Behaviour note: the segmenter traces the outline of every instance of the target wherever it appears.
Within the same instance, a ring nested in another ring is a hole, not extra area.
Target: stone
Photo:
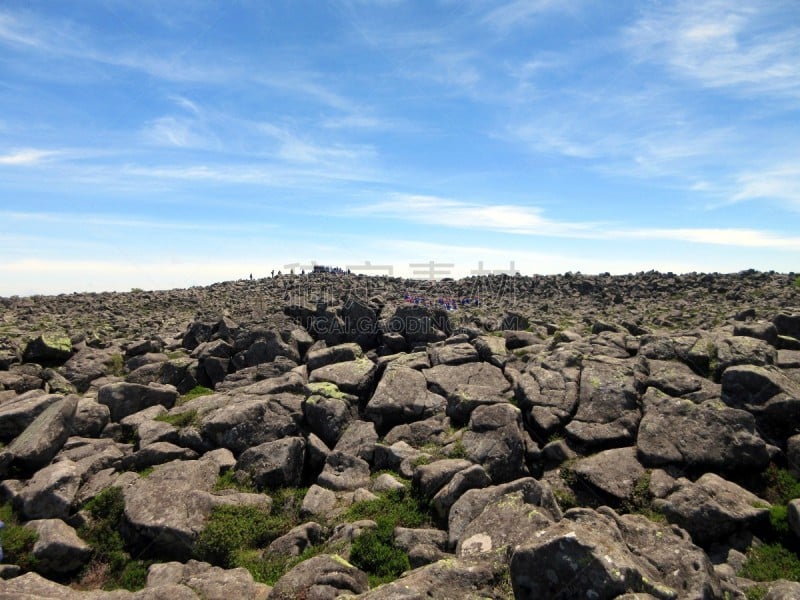
[[[141,471],[154,466],[174,461],[189,461],[198,459],[198,454],[194,451],[188,448],[184,448],[168,442],[155,442],[139,449],[139,450],[130,455],[123,458],[120,462],[121,468],[130,470]]]
[[[526,421],[537,433],[545,439],[567,424],[577,409],[579,388],[578,383],[579,371],[575,369],[559,370],[548,369],[532,364],[517,379],[514,385],[514,393]]]
[[[529,475],[526,464],[526,448],[522,425],[522,416],[520,410],[511,404],[492,404],[477,407],[472,413],[467,431],[462,435],[462,442],[468,458],[472,461],[482,465],[494,484],[507,482]]]
[[[712,400],[697,404],[690,401],[672,398],[654,389],[650,388],[643,398],[644,416],[640,425],[637,438],[638,457],[646,467],[661,467],[669,464],[723,473],[754,469],[765,469],[770,460],[766,444],[756,431],[756,420],[747,411],[730,408],[719,401]]]
[[[78,405],[79,398],[73,394],[47,407],[8,447],[9,452],[14,456],[14,463],[27,472],[32,472],[47,465],[58,452],[72,433],[72,421]]]
[[[308,491],[304,497],[301,508],[301,514],[305,516],[327,516],[335,509],[337,502],[336,494],[332,491],[315,484],[310,486]]]
[[[336,385],[339,390],[366,400],[372,389],[377,368],[375,364],[366,357],[351,361],[339,362],[320,367],[312,371],[309,377],[309,382],[328,382]]]
[[[306,360],[307,367],[310,373],[322,367],[342,362],[353,362],[364,358],[364,353],[361,347],[355,343],[351,342],[309,351]]]
[[[51,405],[64,399],[59,394],[47,394],[42,390],[35,390],[21,394],[10,393],[9,399],[3,400],[0,404],[0,442],[7,444],[20,434],[44,411]]]
[[[414,473],[413,484],[423,498],[431,498],[455,476],[459,472],[472,466],[472,462],[465,459],[441,459],[428,464],[424,464],[417,467]]]
[[[337,452],[341,452],[359,457],[368,462],[368,463],[373,461],[374,448],[379,439],[374,423],[358,420],[352,422],[342,434],[334,448]]]
[[[322,554],[302,562],[284,575],[276,582],[269,597],[272,600],[296,600],[297,598],[332,599],[343,593],[356,594],[362,594],[369,589],[367,575],[338,556]]]
[[[316,482],[321,486],[336,491],[353,491],[360,488],[369,486],[370,478],[370,468],[368,463],[362,459],[339,451],[334,451],[328,457],[324,468]]]
[[[573,419],[565,428],[567,436],[575,442],[588,450],[599,450],[628,445],[634,442],[641,415],[639,408],[639,395],[636,388],[635,374],[632,362],[628,360],[609,359],[601,360],[585,361],[581,376],[578,408]]]
[[[479,356],[477,351],[473,345],[467,342],[453,344],[444,344],[440,346],[433,346],[430,350],[431,363],[434,367],[438,365],[457,365],[479,361]]]
[[[321,543],[323,539],[323,529],[317,522],[307,522],[293,528],[285,534],[279,537],[269,544],[268,551],[273,554],[279,554],[287,556],[299,556],[306,548]]]
[[[38,573],[57,577],[72,574],[81,568],[89,559],[93,550],[79,537],[74,529],[59,519],[29,520],[24,527],[37,533],[38,538],[32,550],[33,555],[37,562],[36,567]]]
[[[55,334],[42,334],[32,340],[27,344],[23,353],[23,362],[39,364],[45,366],[58,366],[63,364],[69,359],[72,354],[72,344],[70,338],[66,336]]]
[[[22,512],[26,519],[65,519],[69,515],[81,484],[82,474],[78,464],[68,459],[52,464],[36,472],[21,491],[19,497]]]
[[[99,437],[102,431],[110,421],[110,411],[108,407],[99,403],[93,398],[82,397],[78,402],[77,408],[72,420],[72,431],[73,435],[87,437]]]
[[[310,430],[318,436],[330,448],[335,447],[340,438],[351,422],[357,419],[358,414],[357,407],[357,398],[343,394],[330,393],[326,395],[314,394],[305,399],[302,406],[304,416]]]
[[[706,473],[693,483],[687,480],[679,480],[677,489],[665,499],[654,500],[654,507],[664,513],[670,522],[678,525],[688,531],[695,543],[703,545],[722,540],[739,530],[748,529],[767,520],[769,512],[767,502],[739,486],[712,473]]]
[[[372,397],[367,404],[364,413],[365,417],[374,422],[377,430],[385,432],[398,425],[426,419],[445,410],[446,401],[443,397],[427,390],[426,377],[418,371],[407,367],[387,368]]]
[[[290,437],[264,443],[245,450],[238,459],[235,470],[249,476],[254,484],[259,488],[295,487],[300,485],[303,475],[306,441],[300,437]]]
[[[605,450],[586,458],[579,459],[571,467],[579,482],[584,485],[595,494],[599,496],[601,502],[619,506],[623,503],[632,499],[636,487],[645,475],[646,471],[636,458],[637,454],[636,448],[625,448]]]
[[[152,406],[160,405],[169,410],[174,406],[179,394],[175,388],[169,387],[156,387],[124,382],[103,386],[98,393],[97,401],[109,407],[111,420],[118,423],[125,417]]]

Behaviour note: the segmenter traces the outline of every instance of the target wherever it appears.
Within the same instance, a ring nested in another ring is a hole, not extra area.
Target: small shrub
[[[25,571],[33,570],[36,565],[36,560],[32,553],[34,545],[38,538],[36,532],[22,526],[19,521],[10,504],[2,504],[0,508],[0,518],[5,524],[5,528],[0,532],[4,554],[4,562],[11,564],[16,564]]]
[[[782,504],[775,504],[770,507],[769,512],[770,525],[775,533],[779,535],[785,535],[789,534],[788,507]]]
[[[122,354],[117,352],[112,354],[107,365],[107,371],[108,375],[120,377],[124,375],[125,371],[124,364],[124,358]]]
[[[763,544],[759,546],[754,546],[747,552],[747,559],[739,576],[758,581],[771,581],[779,579],[785,579],[793,581],[800,581],[800,559],[797,554],[780,544]]]
[[[350,554],[350,562],[368,574],[371,588],[393,580],[410,568],[408,556],[403,550],[394,546],[393,533],[393,528],[379,525],[378,529],[364,532],[352,542]]]
[[[390,523],[392,528],[396,526],[411,527],[420,527],[430,523],[430,518],[420,507],[420,502],[414,495],[406,491],[397,489],[388,491],[374,500],[356,503],[349,507],[344,516],[344,521],[355,521],[365,519],[375,520],[379,524],[383,522]]]
[[[242,492],[254,493],[256,490],[249,475],[238,477],[237,478],[235,470],[230,469],[220,474],[214,486],[214,491],[218,491],[228,489],[233,489]]]
[[[768,468],[765,474],[765,488],[762,496],[772,504],[787,504],[792,500],[800,497],[800,483],[787,469],[779,468],[775,464],[771,464]]]
[[[457,458],[467,458],[467,451],[461,439],[459,437],[454,443],[448,453],[448,458],[454,459]]]
[[[757,585],[749,588],[745,591],[745,595],[748,600],[762,600],[766,595],[768,591],[768,587]]]
[[[204,529],[199,536],[194,548],[195,555],[199,559],[226,568],[233,568],[237,566],[236,561],[238,553],[242,550],[264,547],[284,532],[278,519],[260,507],[224,505],[214,508]]]
[[[117,487],[109,487],[89,501],[85,507],[91,518],[90,522],[78,531],[79,536],[91,546],[93,551],[92,559],[84,571],[82,581],[85,585],[89,580],[102,584],[103,589],[113,589],[121,587],[128,590],[133,591],[143,588],[146,582],[146,570],[150,563],[139,560],[132,560],[119,531],[120,524],[124,510],[124,498],[122,489]]]

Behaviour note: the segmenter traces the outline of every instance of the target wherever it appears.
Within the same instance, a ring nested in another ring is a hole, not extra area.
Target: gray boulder
[[[334,448],[338,452],[352,455],[361,458],[369,463],[373,460],[374,449],[379,439],[374,423],[356,420],[352,422],[342,434]]]
[[[255,485],[260,488],[268,487],[273,488],[298,486],[302,481],[306,444],[304,439],[299,437],[290,437],[261,444],[248,449],[241,454],[235,468],[237,472],[249,475]]]
[[[110,411],[107,406],[99,403],[93,398],[82,397],[79,401],[72,422],[73,435],[87,437],[98,437],[110,420]]]
[[[460,343],[447,343],[431,347],[429,352],[432,365],[457,365],[479,361],[479,356],[475,347],[471,344],[465,341]]]
[[[419,448],[428,444],[443,445],[451,436],[450,422],[446,415],[439,414],[424,420],[396,426],[384,437],[384,442],[390,445],[402,440],[415,448]]]
[[[154,466],[174,461],[188,461],[197,459],[198,455],[195,451],[167,442],[155,442],[139,449],[139,450],[123,458],[120,462],[120,467],[124,469],[140,471]]]
[[[362,594],[369,589],[367,575],[337,555],[322,554],[302,562],[279,579],[274,586],[270,595],[270,600],[294,600],[301,598],[324,600],[332,600],[341,594]]]
[[[111,420],[118,423],[125,417],[152,406],[160,405],[168,409],[173,407],[178,397],[178,392],[174,387],[154,386],[147,386],[134,383],[121,382],[103,386],[98,393],[98,402],[109,407]]]
[[[300,434],[303,417],[302,408],[303,397],[290,393],[262,396],[241,393],[234,395],[224,398],[220,406],[203,414],[200,420],[200,430],[203,438],[213,446],[227,448],[237,454],[262,443]]]
[[[364,358],[364,354],[362,348],[356,343],[351,342],[309,351],[306,357],[306,363],[310,374],[322,367],[342,362],[353,362]]]
[[[577,460],[571,467],[578,481],[593,493],[599,497],[600,502],[612,504],[618,506],[627,501],[631,500],[636,486],[645,475],[646,471],[636,458],[637,453],[636,448],[625,448],[605,450],[589,457]]]
[[[445,459],[435,461],[431,463],[418,466],[414,473],[413,480],[413,484],[423,498],[431,498],[455,476],[459,472],[472,466],[472,462],[465,459]]]
[[[323,542],[323,531],[322,526],[315,522],[307,522],[293,528],[288,532],[274,540],[268,547],[268,551],[273,554],[279,554],[287,556],[298,556],[302,554],[305,549]]]
[[[195,540],[204,527],[213,505],[209,497],[219,473],[219,465],[209,460],[191,461],[176,461],[157,466],[147,477],[140,478],[124,489],[125,506],[124,519],[127,527],[123,530],[131,542],[150,546],[152,554],[186,559],[190,557]],[[164,502],[164,498],[170,498],[169,502]]]
[[[654,500],[654,506],[664,514],[670,522],[678,525],[688,531],[695,543],[703,545],[716,541],[724,540],[732,534],[766,521],[769,513],[767,502],[739,486],[712,473],[706,473],[694,483],[684,479],[678,481],[678,488],[665,499]]]
[[[30,520],[24,527],[37,533],[38,538],[34,545],[32,552],[37,562],[36,569],[41,574],[58,577],[74,573],[86,563],[92,554],[92,549],[79,537],[74,529],[59,519]]]
[[[465,492],[451,507],[448,518],[448,533],[450,546],[455,547],[469,526],[485,509],[489,504],[511,493],[520,493],[522,502],[546,510],[555,522],[561,519],[561,511],[549,486],[546,482],[539,482],[532,478],[524,478],[516,481],[480,489],[472,489]]]
[[[639,409],[639,396],[636,385],[634,365],[630,360],[608,359],[600,360],[595,359],[585,362],[580,381],[579,405],[573,419],[565,428],[568,437],[588,450],[597,450],[633,444],[641,416]]]
[[[378,431],[386,431],[400,424],[422,420],[444,411],[446,403],[445,399],[437,394],[428,391],[425,376],[418,371],[407,367],[392,367],[385,372],[364,411],[366,418],[374,422]]]
[[[191,559],[186,564],[175,562],[152,564],[148,570],[146,590],[150,589],[164,593],[163,598],[171,598],[164,589],[168,586],[183,586],[190,589],[202,600],[228,600],[232,598],[244,598],[256,600],[267,600],[271,587],[256,582],[245,568],[225,569]]]
[[[28,519],[64,519],[69,515],[76,498],[82,479],[82,470],[78,464],[69,460],[64,460],[50,465],[36,472],[21,491],[18,498],[23,515]]]
[[[767,584],[768,589],[767,593],[763,596],[763,600],[795,600],[800,597],[800,582],[793,581],[779,580],[781,581],[771,582]]]
[[[579,388],[578,384],[579,374],[578,369],[554,370],[532,365],[516,379],[514,389],[515,395],[526,420],[537,432],[546,437],[558,430],[569,421],[577,409]]]
[[[51,405],[62,400],[63,396],[56,394],[47,394],[42,390],[34,390],[19,395],[12,392],[2,392],[8,395],[0,404],[0,442],[7,444],[21,433],[46,409]]]
[[[72,433],[72,421],[78,405],[79,398],[73,395],[65,398],[49,406],[9,445],[8,450],[14,457],[14,463],[27,471],[34,471],[47,465],[58,452]]]
[[[370,479],[370,468],[368,463],[361,458],[338,451],[334,451],[328,457],[324,468],[317,481],[320,486],[336,491],[353,491],[357,489],[369,487]]]
[[[309,382],[328,382],[334,384],[343,392],[354,395],[365,400],[372,388],[377,368],[373,362],[366,358],[360,358],[352,361],[340,362],[323,366],[311,371],[309,378]]]
[[[48,366],[63,365],[70,357],[73,351],[71,340],[67,336],[49,333],[45,333],[32,340],[27,344],[23,353],[23,362],[32,363]]]
[[[358,415],[357,397],[335,392],[338,388],[331,386],[334,390],[320,390],[324,393],[313,394],[304,400],[302,407],[304,416],[310,430],[314,433],[331,449],[335,446],[350,423],[354,421]]]
[[[769,464],[769,455],[766,444],[756,431],[755,420],[751,414],[743,410],[733,409],[713,399],[699,404],[686,400],[671,398],[651,387],[643,398],[644,414],[637,437],[638,457],[646,467],[658,467],[670,464],[720,472],[733,472],[750,469],[761,470]]]
[[[525,461],[526,447],[522,426],[521,410],[510,404],[481,405],[472,412],[468,430],[462,435],[462,442],[468,458],[474,462],[482,465],[495,484],[502,483],[520,478],[529,474]]]

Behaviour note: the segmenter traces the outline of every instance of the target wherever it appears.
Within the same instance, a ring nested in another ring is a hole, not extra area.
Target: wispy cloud
[[[725,88],[735,94],[776,93],[800,96],[800,26],[797,20],[797,7],[789,3],[751,3],[716,0],[702,2],[684,1],[657,5],[624,32],[626,45],[638,59],[666,65],[674,74],[713,88]]]
[[[560,10],[568,10],[573,3],[566,0],[513,0],[491,10],[484,17],[484,22],[493,28],[500,30],[505,30],[526,25],[535,17],[548,12]]]
[[[796,161],[790,164],[779,165],[772,168],[742,173],[737,178],[735,192],[731,198],[734,202],[758,199],[767,199],[784,201],[796,209],[800,209],[800,167]]]
[[[38,164],[57,156],[62,153],[58,151],[31,149],[23,149],[14,151],[4,155],[0,155],[0,165],[15,166],[30,166]]]
[[[474,203],[431,196],[420,196],[397,194],[388,200],[365,207],[351,209],[352,213],[398,219],[422,224],[464,229],[500,232],[528,236],[575,239],[616,241],[623,240],[654,240],[752,248],[763,248],[800,251],[800,237],[789,237],[773,232],[739,228],[648,228],[626,227],[611,223],[569,222],[547,219],[538,207],[503,204]]]

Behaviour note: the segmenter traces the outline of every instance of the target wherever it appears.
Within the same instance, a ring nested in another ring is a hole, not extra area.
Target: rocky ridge
[[[28,532],[29,547],[11,549],[19,564],[0,565],[3,598],[220,598],[234,591],[247,598],[691,598],[800,597],[798,582],[752,582],[758,549],[798,550],[800,495],[785,489],[800,473],[800,293],[793,275],[749,271],[737,274],[661,274],[525,277],[496,276],[436,282],[326,274],[231,282],[187,290],[0,298],[0,492],[11,530]],[[140,591],[101,591],[99,585],[138,585],[109,575],[120,555],[141,568]],[[241,520],[253,518],[261,537],[229,540]],[[117,555],[100,549],[99,531],[118,539]],[[447,300],[479,299],[446,311]]]

